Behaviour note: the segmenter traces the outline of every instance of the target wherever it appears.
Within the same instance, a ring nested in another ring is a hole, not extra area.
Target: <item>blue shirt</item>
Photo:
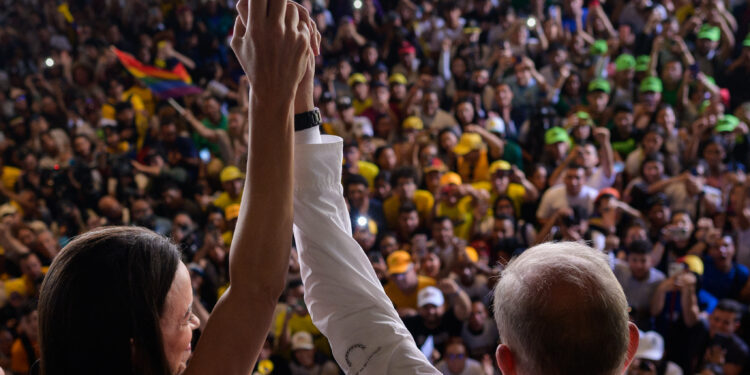
[[[738,299],[741,291],[747,282],[750,273],[744,265],[734,263],[728,273],[724,273],[719,270],[711,257],[706,256],[704,259],[704,271],[702,283],[702,289],[706,291],[719,300],[726,298]]]

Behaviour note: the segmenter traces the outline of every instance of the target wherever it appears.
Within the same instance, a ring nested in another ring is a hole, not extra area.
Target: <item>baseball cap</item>
[[[423,121],[419,117],[415,116],[409,116],[403,121],[402,126],[404,130],[408,129],[413,130],[422,130],[424,127]]]
[[[352,100],[350,97],[346,96],[342,96],[337,99],[337,109],[341,110],[351,108],[352,106]]]
[[[220,176],[220,180],[222,183],[238,179],[244,179],[244,174],[235,166],[228,166],[221,170]]]
[[[461,185],[462,181],[461,176],[454,172],[449,172],[440,177],[440,185],[441,187],[446,186],[452,184],[457,185]]]
[[[592,45],[590,49],[590,53],[593,55],[602,55],[606,54],[608,50],[608,46],[606,41],[599,39],[601,40],[596,40]]]
[[[311,334],[305,331],[299,331],[294,334],[291,339],[292,343],[292,351],[301,350],[307,350],[314,349],[313,339]]]
[[[615,68],[617,72],[630,69],[635,69],[636,65],[636,61],[634,56],[630,54],[621,54],[616,58],[615,63]]]
[[[480,135],[475,133],[465,133],[461,135],[459,142],[453,149],[454,153],[460,156],[467,154],[472,151],[481,149],[483,143]]]
[[[568,133],[563,128],[559,127],[553,127],[546,131],[545,136],[545,144],[549,145],[561,142],[569,143],[570,139]]]
[[[238,217],[239,216],[240,208],[240,204],[231,204],[225,208],[225,219],[228,220],[232,220]]]
[[[357,84],[365,84],[367,83],[367,79],[363,74],[359,73],[353,73],[349,77],[347,82],[349,86],[353,86]]]
[[[662,80],[657,77],[651,76],[645,78],[641,83],[638,91],[642,93],[647,92],[654,92],[661,93],[663,90]]]
[[[424,168],[424,173],[426,174],[432,172],[438,171],[439,172],[444,172],[448,171],[448,169],[444,162],[440,159],[436,157],[431,160],[429,165]]]
[[[596,198],[595,201],[597,201],[602,197],[606,195],[610,195],[614,197],[619,200],[620,199],[620,194],[618,190],[614,188],[610,187],[608,187],[599,191],[599,193]]]
[[[699,275],[703,275],[704,271],[704,264],[702,260],[698,256],[690,254],[677,259],[677,262],[686,264],[689,270]]]
[[[718,41],[720,38],[721,32],[719,27],[715,26],[707,25],[703,25],[698,33],[698,39],[707,39],[713,41]]]
[[[479,260],[479,256],[477,251],[474,247],[466,246],[465,251],[467,256],[471,262],[475,263]]]
[[[637,350],[635,357],[639,359],[645,359],[655,361],[660,361],[664,354],[664,339],[660,334],[654,331],[643,332],[639,330],[640,338]]]
[[[636,58],[636,62],[635,69],[636,72],[643,72],[648,70],[649,69],[650,61],[650,56],[648,55],[641,55]]]
[[[405,76],[403,74],[399,73],[395,73],[390,76],[388,80],[389,84],[400,84],[405,85],[407,84],[407,80]]]
[[[419,308],[430,304],[439,307],[443,305],[445,301],[442,292],[437,287],[429,286],[424,288],[418,292],[417,300],[417,304]]]
[[[18,212],[17,208],[11,204],[7,203],[6,204],[0,205],[0,218],[4,218],[5,216],[12,215]]]
[[[401,250],[397,250],[392,253],[388,256],[386,261],[388,268],[388,274],[400,274],[406,272],[412,264],[411,256],[408,252]]]
[[[588,88],[588,92],[601,91],[607,94],[611,93],[611,88],[609,82],[606,80],[602,78],[596,78],[589,83]]]
[[[494,175],[497,171],[510,171],[512,167],[510,163],[504,160],[498,160],[494,162],[489,166],[489,172],[490,176]]]
[[[403,41],[398,51],[398,55],[402,55],[410,53],[416,53],[416,49],[415,48],[412,44],[407,41]]]
[[[726,114],[719,118],[715,127],[716,132],[730,132],[734,131],[739,124],[740,120],[736,117],[730,114]]]

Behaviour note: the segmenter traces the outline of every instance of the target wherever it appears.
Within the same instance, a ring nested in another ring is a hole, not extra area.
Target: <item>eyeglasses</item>
[[[450,360],[460,360],[465,358],[467,356],[464,354],[446,354],[446,357]]]

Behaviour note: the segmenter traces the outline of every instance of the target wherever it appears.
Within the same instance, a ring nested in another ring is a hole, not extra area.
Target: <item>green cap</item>
[[[720,28],[716,26],[703,25],[698,33],[698,39],[707,39],[713,41],[718,41],[721,35]]]
[[[560,142],[570,143],[570,139],[568,134],[566,130],[560,127],[553,127],[546,131],[545,136],[545,144],[550,145]]]
[[[723,132],[730,132],[734,131],[739,124],[740,120],[736,117],[730,114],[721,116],[717,122],[715,129],[715,131],[720,133]]]
[[[616,58],[615,63],[615,67],[617,72],[630,69],[635,69],[636,65],[636,60],[634,56],[630,54],[621,54]]]
[[[639,90],[641,93],[648,92],[655,92],[662,93],[663,89],[662,81],[657,77],[651,76],[647,77],[641,82]]]
[[[649,69],[650,61],[650,56],[648,55],[642,55],[637,57],[636,62],[635,68],[636,72],[643,72],[648,70]]]
[[[588,88],[588,92],[598,91],[602,91],[607,94],[611,93],[611,88],[609,82],[606,80],[602,78],[596,78],[589,83]]]
[[[750,33],[748,33],[742,43],[744,47],[750,47]]]
[[[596,40],[592,45],[590,49],[590,53],[593,55],[602,55],[606,54],[608,50],[608,46],[606,40]]]

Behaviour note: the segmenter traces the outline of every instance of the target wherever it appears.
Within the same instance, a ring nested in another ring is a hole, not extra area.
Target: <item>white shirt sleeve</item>
[[[365,253],[351,236],[351,225],[343,194],[341,179],[343,143],[340,137],[322,136],[322,144],[295,144],[294,234],[299,255],[301,271],[305,292],[304,298],[314,323],[329,340],[336,360],[346,374],[440,374],[421,353],[385,293]]]

